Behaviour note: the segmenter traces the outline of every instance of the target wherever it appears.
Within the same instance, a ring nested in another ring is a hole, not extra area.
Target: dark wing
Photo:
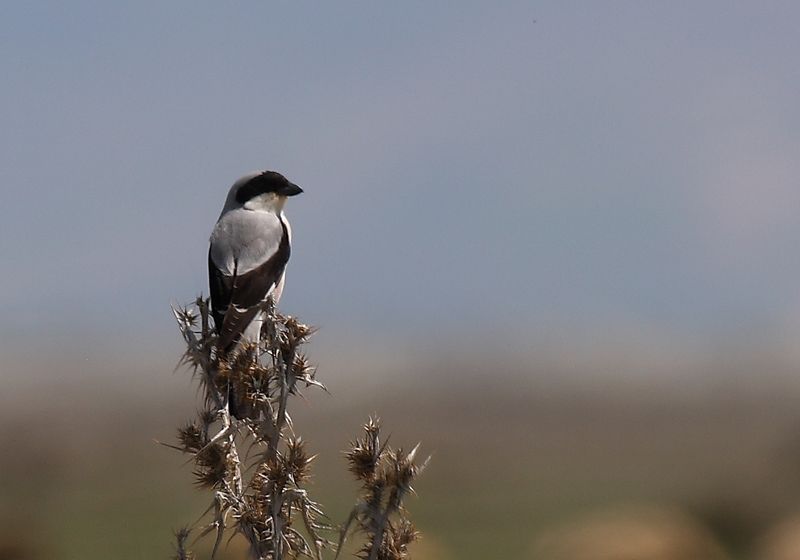
[[[230,296],[233,285],[233,280],[234,276],[229,276],[222,273],[215,264],[211,256],[211,250],[209,247],[208,262],[209,281],[211,300],[211,313],[214,320],[215,329],[218,335],[221,328],[225,312],[230,302]]]
[[[252,270],[240,275],[235,272],[233,276],[225,275],[216,267],[209,252],[209,279],[211,295],[211,309],[216,331],[219,336],[218,348],[227,353],[235,345],[242,333],[252,321],[260,310],[259,306],[266,298],[281,278],[290,255],[290,244],[286,227],[281,220],[283,232],[278,249],[266,262]]]

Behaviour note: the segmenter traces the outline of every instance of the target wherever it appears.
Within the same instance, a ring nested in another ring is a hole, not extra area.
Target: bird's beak
[[[297,195],[303,193],[303,189],[296,185],[292,183],[288,183],[286,186],[282,187],[278,192],[279,195],[288,197]]]

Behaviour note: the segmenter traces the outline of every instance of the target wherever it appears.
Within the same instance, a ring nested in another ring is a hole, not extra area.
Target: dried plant
[[[309,454],[301,437],[294,434],[289,408],[290,398],[308,387],[325,388],[315,377],[316,370],[301,350],[315,330],[294,318],[277,313],[271,301],[264,303],[265,318],[259,344],[241,345],[236,352],[218,352],[217,336],[210,322],[209,300],[200,297],[190,307],[172,308],[187,347],[180,363],[191,368],[200,383],[204,406],[195,419],[178,429],[178,443],[169,446],[191,455],[196,485],[214,492],[211,504],[198,522],[197,538],[213,535],[212,560],[216,556],[226,535],[242,535],[249,544],[250,558],[260,560],[280,560],[304,557],[322,560],[324,550],[337,548],[325,535],[333,531],[320,505],[310,498],[306,486],[314,456]],[[409,454],[380,445],[379,422],[372,420],[365,427],[365,436],[347,452],[351,470],[363,484],[363,494],[340,533],[339,544],[356,528],[364,532],[367,541],[357,554],[368,560],[393,560],[407,558],[407,546],[417,536],[402,507],[403,498],[412,491],[411,482],[421,468],[414,463],[415,447]],[[191,529],[177,531],[176,560],[195,559],[187,544]]]
[[[210,325],[208,301],[199,297],[194,306],[173,310],[187,346],[182,363],[191,367],[200,381],[204,397],[204,406],[195,420],[178,430],[178,449],[193,456],[195,480],[198,486],[213,490],[213,501],[207,512],[211,518],[198,535],[215,534],[212,559],[216,554],[227,530],[243,536],[249,542],[252,559],[321,558],[321,550],[330,543],[320,535],[327,527],[321,507],[311,499],[303,485],[307,482],[314,457],[307,452],[302,439],[285,434],[292,424],[288,409],[289,397],[310,386],[323,387],[315,379],[315,371],[300,349],[314,330],[294,319],[277,313],[271,303],[265,303],[266,318],[260,344],[245,346],[235,353],[218,353],[216,346],[216,335]],[[185,531],[178,534],[177,558],[188,558]],[[243,457],[239,449],[248,449],[249,461]],[[236,416],[231,412],[232,401],[236,402]]]
[[[368,560],[400,560],[408,558],[408,545],[416,539],[418,534],[403,509],[403,501],[406,495],[413,492],[412,482],[426,464],[416,465],[415,458],[419,445],[415,446],[408,454],[401,449],[395,450],[380,442],[380,420],[371,418],[363,427],[364,436],[352,442],[350,450],[346,453],[350,470],[362,484],[362,494],[341,531],[339,550],[351,530],[359,530],[367,536],[366,543],[359,549],[359,557]]]

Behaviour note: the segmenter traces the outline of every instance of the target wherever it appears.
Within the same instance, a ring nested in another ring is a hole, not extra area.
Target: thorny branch
[[[339,549],[351,532],[357,530],[366,535],[367,541],[358,551],[359,557],[368,560],[400,560],[408,558],[408,545],[419,537],[402,504],[406,494],[415,492],[411,485],[416,476],[426,467],[428,460],[419,465],[414,462],[419,444],[406,454],[402,449],[392,450],[386,443],[380,444],[380,420],[371,418],[363,427],[364,436],[351,443],[351,448],[346,454],[351,471],[362,484],[362,494],[341,531]]]
[[[283,434],[290,422],[287,410],[289,397],[299,393],[299,387],[322,386],[315,378],[315,370],[300,351],[314,330],[291,317],[278,314],[271,302],[265,303],[266,319],[261,343],[252,344],[228,355],[218,354],[216,346],[216,336],[211,326],[208,301],[198,297],[193,306],[173,310],[187,347],[181,363],[190,367],[199,380],[204,396],[204,408],[195,420],[178,430],[179,449],[192,455],[196,484],[214,490],[213,502],[208,512],[211,518],[199,531],[200,536],[213,532],[215,536],[212,559],[216,556],[226,532],[242,535],[249,544],[251,558],[261,560],[279,560],[303,557],[321,559],[321,550],[330,543],[320,533],[329,528],[319,505],[310,499],[303,485],[308,479],[313,456],[307,453],[302,439]],[[258,449],[257,461],[249,467],[242,463],[239,450],[243,445]],[[179,535],[178,558],[190,558],[186,543],[189,531],[181,531]],[[230,396],[235,396],[238,419],[233,414]],[[302,532],[295,528],[297,519],[301,522]]]
[[[362,494],[340,532],[339,547],[321,535],[331,529],[319,504],[310,499],[304,484],[309,480],[312,457],[301,438],[294,435],[288,410],[290,397],[311,386],[326,389],[315,377],[315,370],[301,350],[315,329],[277,312],[270,300],[264,304],[265,317],[259,344],[242,345],[238,350],[226,355],[217,352],[215,333],[211,325],[208,299],[199,298],[190,306],[172,309],[187,347],[179,365],[189,366],[200,383],[204,404],[196,419],[178,429],[178,444],[169,446],[191,455],[196,485],[214,491],[211,505],[194,527],[177,531],[175,560],[195,559],[188,547],[190,533],[197,530],[198,538],[214,533],[212,560],[216,557],[226,534],[246,539],[252,560],[287,560],[304,557],[321,560],[325,548],[338,548],[337,559],[347,537],[354,531],[361,531],[367,539],[356,555],[366,560],[399,560],[408,558],[408,546],[418,535],[403,509],[403,498],[412,491],[411,482],[426,464],[415,464],[416,447],[408,454],[381,444],[379,421],[371,419],[364,427],[365,437],[354,441],[346,454],[351,470],[362,485]],[[239,448],[257,451],[252,466],[243,464]]]

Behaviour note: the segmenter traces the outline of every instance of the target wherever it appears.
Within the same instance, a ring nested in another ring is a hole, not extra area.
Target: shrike
[[[264,317],[261,305],[270,295],[277,304],[283,289],[286,265],[290,257],[291,243],[291,230],[282,210],[288,197],[303,193],[302,189],[275,171],[260,171],[243,176],[230,188],[222,211],[211,234],[208,258],[211,301],[211,311],[218,336],[218,348],[222,354],[228,354],[240,342],[258,342]]]

